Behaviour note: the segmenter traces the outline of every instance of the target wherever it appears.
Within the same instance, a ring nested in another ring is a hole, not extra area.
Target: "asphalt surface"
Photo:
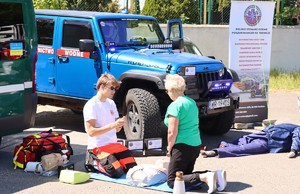
[[[101,194],[130,194],[134,193],[153,194],[160,194],[165,192],[156,191],[112,183],[95,180],[90,180],[86,183],[74,185],[64,183],[60,183],[56,176],[48,177],[39,176],[32,173],[27,173],[22,170],[13,168],[12,160],[13,158],[13,150],[16,145],[21,143],[23,137],[44,130],[52,128],[70,136],[71,140],[71,144],[75,153],[71,158],[75,165],[75,169],[81,171],[85,171],[83,165],[85,154],[87,137],[83,128],[83,121],[81,115],[77,115],[68,110],[49,106],[39,106],[36,122],[36,126],[21,133],[4,137],[0,149],[0,194],[22,193],[61,194],[83,194],[87,193],[92,194],[96,193]],[[225,191],[219,193],[266,194],[294,194],[299,193],[300,187],[299,181],[300,173],[300,156],[293,159],[288,159],[286,153],[278,154],[266,154],[235,158],[205,158],[199,157],[195,166],[195,170],[203,170],[208,169],[212,170],[221,169],[225,169],[227,173],[228,184]],[[300,96],[300,91],[296,92],[273,92],[269,94],[269,119],[277,119],[276,124],[283,123],[291,123],[300,125],[300,114],[297,102],[297,97]],[[216,147],[221,140],[230,141],[242,135],[258,131],[261,127],[256,127],[255,129],[239,130],[232,129],[229,133],[219,137],[213,137],[202,134],[203,144],[210,148]],[[152,156],[150,157],[136,157],[137,162],[141,164],[153,164],[156,160],[163,156]],[[204,184],[200,190],[186,192],[189,193],[206,193],[207,187]]]

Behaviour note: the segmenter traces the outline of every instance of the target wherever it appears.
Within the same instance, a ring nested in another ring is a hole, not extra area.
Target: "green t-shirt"
[[[192,99],[186,96],[181,96],[175,101],[170,104],[167,110],[164,121],[165,125],[168,126],[168,116],[171,115],[179,119],[178,134],[176,138],[175,144],[179,143],[183,143],[192,146],[197,146],[201,145],[201,141],[199,128],[199,124],[198,109],[195,101]]]

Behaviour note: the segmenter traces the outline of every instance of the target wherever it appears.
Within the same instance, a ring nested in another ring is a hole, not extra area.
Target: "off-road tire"
[[[233,109],[228,111],[227,111],[220,114],[216,116],[204,118],[199,119],[199,124],[200,130],[206,134],[211,135],[222,135],[228,132],[231,128],[233,124],[235,116],[235,110]]]
[[[124,126],[124,130],[126,137],[126,139],[131,140],[138,139],[151,138],[160,137],[161,133],[161,129],[160,126],[161,122],[161,118],[159,104],[157,98],[153,94],[148,91],[142,89],[134,88],[128,91],[125,101],[126,109],[127,124]]]

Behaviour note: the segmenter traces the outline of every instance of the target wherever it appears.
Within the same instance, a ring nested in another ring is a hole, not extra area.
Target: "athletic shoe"
[[[207,192],[207,193],[211,194],[209,193],[212,193],[216,191],[216,185],[217,179],[216,172],[212,171],[213,172],[207,172],[207,184],[209,188]]]
[[[226,171],[222,170],[218,170],[216,171],[217,177],[217,190],[219,191],[223,191],[225,188],[227,184],[226,175]]]
[[[296,150],[291,150],[288,155],[288,158],[292,158],[296,157],[297,153],[298,154]]]
[[[204,158],[209,157],[215,157],[217,154],[217,152],[213,150],[209,150],[211,151],[205,151],[201,152],[201,154]]]

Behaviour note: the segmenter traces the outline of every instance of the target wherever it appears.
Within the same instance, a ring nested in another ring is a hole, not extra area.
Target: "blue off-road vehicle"
[[[239,105],[239,97],[230,91],[233,79],[238,79],[235,72],[228,69],[220,61],[209,58],[187,53],[181,51],[184,45],[181,20],[173,20],[168,23],[168,35],[165,37],[156,19],[150,16],[126,14],[57,10],[37,10],[36,15],[38,34],[38,60],[36,70],[36,80],[39,103],[69,108],[75,112],[81,111],[86,101],[97,93],[95,86],[98,78],[103,73],[110,73],[122,82],[121,87],[115,94],[114,99],[121,115],[127,115],[127,125],[123,128],[127,139],[139,139],[155,137],[160,137],[162,128],[161,122],[167,107],[172,101],[165,92],[164,81],[166,74],[180,74],[186,79],[187,87],[185,94],[196,100],[200,114],[200,130],[209,134],[224,134],[230,130],[235,116],[235,110]]]

